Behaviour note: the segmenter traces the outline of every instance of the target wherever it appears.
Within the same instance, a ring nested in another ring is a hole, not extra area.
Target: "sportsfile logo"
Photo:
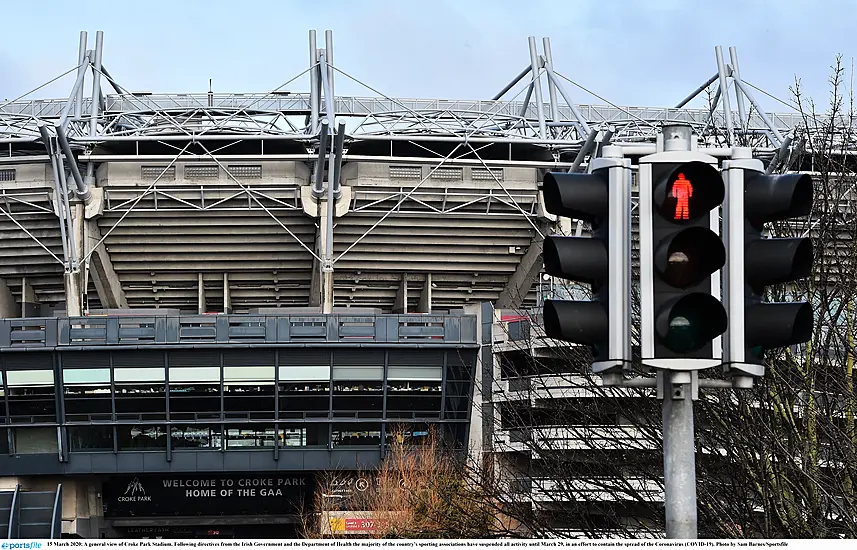
[[[35,541],[33,542],[6,542],[0,543],[0,550],[30,550],[39,549],[44,545],[40,542]]]

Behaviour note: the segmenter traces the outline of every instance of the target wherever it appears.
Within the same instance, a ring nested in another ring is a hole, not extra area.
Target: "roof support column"
[[[206,297],[203,277],[203,273],[199,272],[198,275],[198,313],[202,314],[206,313]]]
[[[542,255],[544,239],[536,232],[528,249],[521,259],[514,274],[510,277],[506,286],[500,294],[495,304],[496,309],[508,309],[520,307],[526,298],[533,284],[541,271],[543,266]],[[542,234],[548,233],[547,223],[541,222],[537,224]]]
[[[401,275],[401,281],[395,300],[392,313],[396,313],[407,314],[408,300],[408,276],[406,272]]]
[[[419,311],[423,313],[431,313],[432,309],[432,277],[431,273],[426,273],[424,286],[423,287],[419,302]]]
[[[21,317],[40,317],[41,305],[38,301],[33,288],[28,278],[22,278],[21,303]]]
[[[86,250],[88,254],[92,247],[96,247],[89,257],[87,275],[92,274],[98,296],[103,308],[108,309],[125,309],[129,307],[127,300],[104,243],[98,244],[102,236],[99,228],[95,219],[90,219],[85,221],[85,230]]]
[[[223,272],[223,313],[228,314],[232,313],[230,291],[229,276],[229,272]]]
[[[12,293],[4,279],[0,279],[0,318],[13,318],[18,316],[18,309],[17,304]]]

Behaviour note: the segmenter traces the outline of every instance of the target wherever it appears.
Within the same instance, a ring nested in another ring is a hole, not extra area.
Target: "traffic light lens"
[[[725,310],[720,302],[710,294],[694,293],[676,299],[666,304],[658,313],[656,319],[656,331],[661,342],[668,348],[676,353],[689,353],[700,349],[714,338],[724,333],[727,326],[727,318]]]
[[[711,165],[701,162],[691,162],[680,165],[658,184],[654,188],[654,197],[655,206],[661,216],[678,224],[688,223],[707,215],[713,209],[722,203],[725,195],[725,190],[722,178],[717,170]]]
[[[667,283],[676,288],[684,289],[697,285],[723,266],[725,262],[725,249],[720,238],[707,228],[701,227],[691,227],[671,235],[661,241],[655,253],[655,267]]]
[[[689,257],[683,252],[674,252],[669,256],[668,261],[669,267],[674,267],[682,266],[689,263]]]

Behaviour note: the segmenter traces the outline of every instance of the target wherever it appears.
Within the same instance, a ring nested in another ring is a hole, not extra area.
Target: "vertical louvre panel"
[[[158,179],[158,181],[175,180],[176,172],[175,166],[161,165],[163,166],[151,165],[145,165],[141,167],[141,178],[145,180],[154,180]]]
[[[219,165],[185,165],[185,179],[217,179],[219,176]]]

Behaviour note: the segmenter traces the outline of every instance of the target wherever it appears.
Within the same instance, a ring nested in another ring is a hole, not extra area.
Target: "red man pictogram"
[[[690,180],[685,179],[684,173],[679,173],[678,178],[673,184],[671,193],[673,198],[677,199],[674,220],[689,220],[689,200],[693,193],[693,187]]]

